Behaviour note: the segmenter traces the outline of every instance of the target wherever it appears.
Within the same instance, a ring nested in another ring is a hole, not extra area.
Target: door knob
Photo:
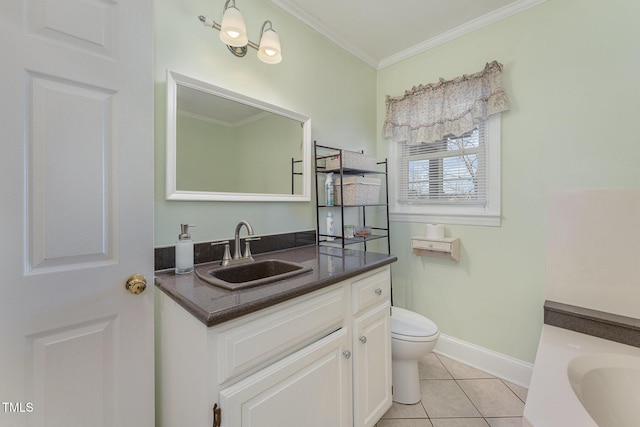
[[[128,278],[125,284],[126,290],[132,294],[136,295],[140,294],[146,290],[147,282],[144,276],[140,274],[134,274]]]

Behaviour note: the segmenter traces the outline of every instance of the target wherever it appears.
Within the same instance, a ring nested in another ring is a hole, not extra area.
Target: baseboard
[[[440,334],[434,352],[488,373],[522,387],[529,388],[534,365],[514,358],[462,340],[442,334]]]

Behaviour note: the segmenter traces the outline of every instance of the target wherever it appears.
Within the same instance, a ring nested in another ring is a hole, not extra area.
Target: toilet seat
[[[398,307],[392,307],[391,324],[391,334],[392,338],[407,341],[419,342],[422,341],[432,341],[438,338],[439,332],[436,324],[427,318],[417,313]]]

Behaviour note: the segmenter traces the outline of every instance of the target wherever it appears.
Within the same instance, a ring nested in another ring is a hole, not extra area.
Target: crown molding
[[[376,60],[363,52],[363,51],[341,39],[338,35],[323,24],[322,22],[298,7],[298,6],[287,0],[270,0],[275,4],[301,21],[352,55],[374,68],[377,68],[378,64]]]
[[[375,69],[379,70],[443,44],[481,28],[540,4],[547,0],[521,0],[517,1],[432,38],[378,61],[358,48],[343,40],[320,21],[304,11],[288,0],[270,0],[274,3],[337,45]]]
[[[547,0],[519,0],[485,15],[468,22],[460,26],[411,47],[381,60],[376,67],[379,70],[443,44],[484,27],[528,9],[546,1]]]

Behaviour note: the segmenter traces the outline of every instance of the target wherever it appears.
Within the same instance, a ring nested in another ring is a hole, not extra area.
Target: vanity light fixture
[[[224,7],[222,20],[220,24],[204,16],[200,15],[198,18],[205,26],[209,26],[220,31],[220,40],[224,42],[228,48],[235,56],[242,57],[246,55],[248,46],[258,50],[258,58],[262,61],[269,64],[276,64],[282,61],[280,38],[273,28],[271,20],[266,20],[262,25],[259,45],[249,40],[248,39],[244,18],[240,12],[236,7],[235,0],[227,0]]]

